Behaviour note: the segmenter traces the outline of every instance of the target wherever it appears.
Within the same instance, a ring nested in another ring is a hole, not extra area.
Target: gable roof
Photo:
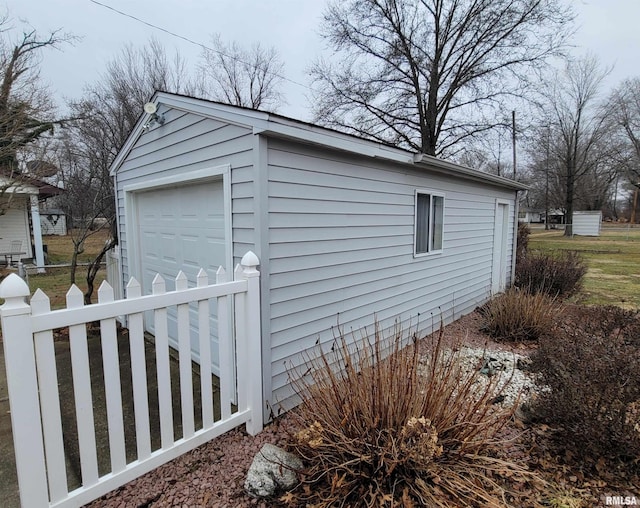
[[[416,153],[385,144],[273,113],[220,103],[172,93],[157,91],[150,101],[155,103],[161,115],[161,106],[197,114],[205,117],[214,118],[252,129],[253,133],[308,143],[332,149],[408,165],[418,169],[422,169],[459,176],[465,179],[488,183],[513,190],[527,190],[527,186],[517,181],[492,175],[440,159],[426,154]],[[144,131],[145,126],[151,115],[143,113],[110,167],[110,174],[114,175]]]

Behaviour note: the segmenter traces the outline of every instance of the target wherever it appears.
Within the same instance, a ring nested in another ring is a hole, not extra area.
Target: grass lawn
[[[572,238],[563,236],[563,231],[533,229],[529,239],[529,248],[542,251],[554,251],[569,250],[579,252],[587,264],[588,271],[584,281],[582,290],[574,299],[579,303],[591,305],[616,305],[629,309],[640,309],[640,227],[627,228],[623,225],[603,226],[600,237],[590,237],[576,236]]]
[[[59,268],[47,268],[45,274],[36,274],[34,269],[29,269],[28,282],[32,294],[39,288],[50,297],[52,310],[66,307],[65,296],[70,287],[70,267],[61,267]],[[73,253],[73,244],[71,236],[57,236],[51,235],[43,237],[43,242],[48,247],[48,265],[69,264]],[[84,253],[79,256],[79,263],[85,263],[92,259],[98,254],[107,238],[108,231],[98,231],[86,240]],[[76,273],[76,284],[84,293],[86,290],[86,266],[78,266]],[[103,267],[97,274],[94,288],[93,301],[97,301],[97,290],[106,276],[106,271]],[[6,269],[0,269],[0,277],[9,273]]]

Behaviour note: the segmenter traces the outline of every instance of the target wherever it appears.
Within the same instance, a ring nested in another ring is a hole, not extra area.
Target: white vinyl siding
[[[22,246],[21,250],[24,252],[23,258],[30,258],[32,254],[31,237],[29,227],[29,210],[30,200],[29,196],[17,195],[12,197],[10,206],[5,209],[4,214],[0,215],[0,251],[7,252],[11,250],[12,241],[22,241]],[[16,255],[13,260],[18,260]],[[5,261],[3,256],[0,260]]]
[[[441,252],[443,247],[444,205],[444,195],[424,190],[417,190],[415,194],[415,223],[414,246],[414,254],[417,258],[422,255]]]
[[[291,401],[290,369],[300,362],[301,356],[319,341],[323,346],[332,342],[337,324],[347,331],[372,325],[375,316],[384,328],[391,328],[396,320],[406,330],[417,327],[423,335],[438,327],[441,319],[446,323],[469,312],[487,300],[491,293],[495,198],[514,200],[513,192],[486,185],[471,183],[439,173],[420,170],[408,171],[405,167],[269,138],[268,163],[268,200],[270,299],[265,310],[270,316],[271,368],[274,403]],[[447,198],[441,235],[433,235],[431,240],[437,247],[441,243],[441,255],[424,257],[419,264],[414,261],[415,189],[428,189],[431,194]]]
[[[252,145],[253,137],[250,129],[203,117],[199,115],[171,109],[164,112],[165,124],[159,127],[153,127],[141,135],[117,171],[118,211],[120,246],[123,263],[123,277],[125,285],[131,276],[133,263],[129,261],[129,242],[126,233],[125,202],[124,187],[149,182],[150,187],[158,179],[228,164],[232,167],[231,173],[232,191],[233,265],[238,262],[247,250],[254,249],[253,239],[254,233],[252,183]],[[225,269],[232,270],[233,266]]]

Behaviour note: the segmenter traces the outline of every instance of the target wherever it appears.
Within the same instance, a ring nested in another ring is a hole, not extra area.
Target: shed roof
[[[159,91],[154,94],[151,100],[158,107],[158,114],[162,114],[162,107],[176,109],[226,121],[230,123],[251,128],[253,133],[302,142],[373,158],[386,160],[410,166],[414,168],[428,170],[458,176],[464,179],[483,182],[514,190],[527,190],[527,186],[517,181],[488,174],[425,154],[411,152],[400,148],[273,113],[220,103],[188,96]],[[143,113],[110,168],[111,174],[114,175],[142,133],[151,116]]]

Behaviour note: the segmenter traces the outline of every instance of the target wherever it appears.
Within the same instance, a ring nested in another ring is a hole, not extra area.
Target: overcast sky
[[[323,43],[317,33],[325,0],[98,0],[104,4],[202,44],[207,44],[211,33],[218,32],[225,41],[236,41],[247,46],[256,41],[277,48],[285,63],[284,75],[289,79],[283,89],[288,104],[279,109],[281,114],[304,120],[311,120],[306,97],[307,89],[293,82],[308,85],[306,70],[311,61],[323,51]],[[170,53],[176,48],[192,66],[196,64],[201,48],[87,0],[5,0],[4,4],[15,21],[24,20],[41,33],[60,28],[82,38],[73,46],[65,46],[62,51],[47,51],[43,56],[41,75],[50,86],[60,104],[64,103],[64,97],[79,97],[85,84],[95,82],[109,60],[128,42],[143,46],[152,35],[159,39]],[[625,77],[640,76],[640,0],[573,0],[578,17],[578,31],[575,38],[575,54],[582,54],[589,51],[599,56],[603,64],[616,66],[606,82],[606,87],[614,87]]]

